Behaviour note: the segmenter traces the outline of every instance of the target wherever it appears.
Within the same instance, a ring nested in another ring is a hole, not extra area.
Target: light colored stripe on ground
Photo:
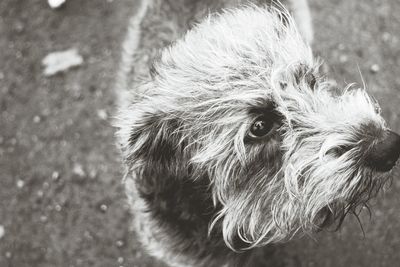
[[[127,33],[124,41],[122,46],[122,50],[116,82],[115,87],[116,90],[118,103],[121,104],[127,99],[127,97],[129,82],[128,84],[130,74],[134,65],[134,61],[136,52],[140,44],[141,32],[141,24],[146,14],[149,7],[152,3],[152,0],[142,0],[138,10],[136,14],[130,18],[128,25]]]

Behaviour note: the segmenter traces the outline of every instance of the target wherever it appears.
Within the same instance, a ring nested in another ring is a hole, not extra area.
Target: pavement
[[[44,0],[1,0],[0,8],[0,267],[48,267],[111,266],[138,267],[163,266],[144,254],[129,228],[130,216],[121,184],[121,162],[114,141],[114,129],[110,126],[115,102],[112,86],[119,58],[119,52],[128,17],[136,12],[140,0],[94,0],[88,1],[68,0],[62,8],[53,11]],[[311,0],[310,4],[314,18],[315,34],[314,53],[325,59],[330,68],[330,73],[342,85],[352,82],[365,85],[381,104],[384,117],[393,130],[400,132],[400,0],[394,0]],[[390,187],[371,202],[371,217],[366,211],[361,214],[360,224],[355,217],[348,217],[338,232],[323,231],[311,236],[305,236],[288,243],[267,247],[257,266],[316,266],[321,267],[354,266],[372,267],[383,266],[397,266],[400,261],[400,173],[397,168]],[[49,77],[43,75],[42,59],[50,52],[76,48],[84,59],[83,65],[64,73]]]

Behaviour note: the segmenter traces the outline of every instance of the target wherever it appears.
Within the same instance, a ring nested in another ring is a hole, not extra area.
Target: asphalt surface
[[[73,266],[163,266],[144,255],[129,228],[130,218],[121,184],[121,164],[114,140],[114,131],[110,123],[115,101],[112,86],[119,56],[119,50],[129,16],[135,13],[138,0],[93,0],[89,1],[67,0],[65,7],[52,11],[44,0],[1,0],[0,8],[0,266],[28,267]],[[384,116],[393,130],[400,132],[400,0],[389,0],[311,0],[316,35],[314,47],[316,54],[324,58],[330,67],[330,74],[342,84],[353,82],[362,84],[361,74],[369,90],[381,104]],[[400,266],[400,171],[396,169],[391,186],[371,203],[371,218],[366,211],[361,214],[362,231],[355,217],[348,217],[339,232],[322,232],[283,244],[267,248],[258,265],[267,266]],[[50,78],[44,77],[41,61],[48,53],[76,47],[84,58],[84,64],[80,67]]]

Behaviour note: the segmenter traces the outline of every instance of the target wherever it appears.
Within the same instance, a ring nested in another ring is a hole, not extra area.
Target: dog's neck
[[[227,247],[223,240],[221,229],[218,225],[210,234],[208,232],[210,223],[220,208],[218,204],[216,207],[213,203],[211,192],[209,185],[209,178],[205,176],[195,179],[187,177],[175,177],[161,172],[157,174],[157,170],[153,170],[142,173],[141,179],[136,179],[137,188],[141,198],[144,199],[147,205],[147,210],[160,226],[178,241],[186,251],[184,252],[200,258],[204,258],[212,256],[213,259],[220,258],[221,262],[226,261],[227,255],[235,262],[242,262],[242,258],[246,260],[251,253],[235,253]],[[144,177],[151,174],[151,177]]]

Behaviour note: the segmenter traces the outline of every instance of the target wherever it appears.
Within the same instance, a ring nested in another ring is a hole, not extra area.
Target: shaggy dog
[[[385,183],[399,156],[400,150],[400,137],[388,129],[376,103],[363,88],[333,89],[320,72],[320,63],[314,59],[309,44],[312,38],[308,7],[292,5],[294,20],[289,12],[280,6],[258,6],[251,4],[228,9],[208,16],[195,26],[190,24],[200,12],[193,1],[180,0],[178,5],[165,1],[146,5],[146,0],[130,23],[131,27],[125,43],[118,83],[120,98],[120,109],[117,122],[119,141],[127,168],[125,182],[127,192],[134,216],[136,233],[149,253],[172,266],[243,266],[256,247],[289,240],[297,233],[310,233],[333,224],[340,224],[348,213],[356,213]],[[171,40],[176,40],[156,55],[156,50],[169,44]],[[183,37],[178,29],[191,28]],[[213,9],[219,10],[225,3],[218,6],[210,1]],[[139,36],[147,47],[137,41]],[[301,35],[295,23],[300,25]]]

